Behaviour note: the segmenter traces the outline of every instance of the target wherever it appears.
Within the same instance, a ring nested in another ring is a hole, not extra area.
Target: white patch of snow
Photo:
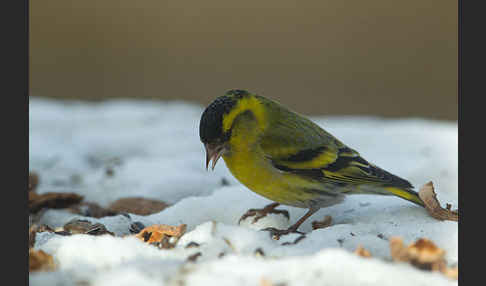
[[[300,235],[292,234],[275,241],[267,232],[258,230],[266,227],[285,228],[301,217],[307,210],[284,206],[278,208],[290,211],[290,221],[282,215],[270,215],[252,224],[252,216],[238,225],[238,220],[249,208],[259,208],[272,202],[246,189],[233,178],[221,159],[213,172],[206,172],[204,148],[199,140],[198,127],[203,107],[181,102],[166,103],[153,101],[113,100],[101,103],[63,102],[29,97],[29,166],[41,176],[37,192],[75,192],[84,196],[86,201],[93,201],[105,206],[118,199],[129,196],[141,196],[171,203],[172,207],[148,216],[129,214],[130,218],[120,215],[98,219],[76,215],[64,210],[47,210],[39,221],[53,227],[61,226],[75,217],[101,223],[120,237],[79,235],[65,236],[38,232],[35,248],[52,254],[60,269],[50,273],[30,273],[30,285],[45,285],[86,283],[92,285],[176,285],[182,281],[187,285],[260,285],[261,278],[275,283],[284,282],[288,285],[457,285],[457,281],[452,281],[439,274],[419,270],[407,265],[390,262],[388,237],[401,236],[407,244],[421,237],[429,238],[446,251],[448,264],[458,263],[458,228],[456,222],[434,220],[421,208],[399,198],[370,195],[347,196],[343,203],[319,210],[298,229],[307,235],[296,244],[281,245],[295,241]],[[420,187],[428,181],[433,181],[439,201],[457,207],[457,123],[417,119],[389,120],[365,117],[313,117],[315,121],[350,147],[359,151],[364,158]],[[148,224],[188,225],[188,230],[173,250],[160,250],[128,235],[130,224],[137,221]],[[312,231],[311,221],[322,219],[329,214],[334,220],[330,227]],[[374,256],[370,259],[359,258],[352,253],[360,244]],[[201,252],[195,263],[185,261],[188,256]],[[189,242],[197,242],[200,247],[184,248]],[[254,256],[258,247],[265,253],[264,257]],[[106,174],[106,168],[113,169],[113,177]],[[223,186],[223,177],[230,185]]]

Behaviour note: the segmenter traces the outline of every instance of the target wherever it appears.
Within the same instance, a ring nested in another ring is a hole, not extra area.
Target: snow
[[[425,210],[399,198],[369,195],[347,196],[344,202],[318,211],[298,229],[307,235],[296,244],[281,245],[295,240],[301,235],[292,234],[275,241],[267,232],[258,230],[267,227],[286,228],[301,217],[307,210],[284,206],[278,208],[290,211],[290,221],[282,215],[270,215],[253,224],[250,218],[238,225],[238,218],[250,208],[259,208],[272,202],[248,190],[232,177],[221,159],[213,172],[206,172],[204,149],[198,137],[199,119],[204,107],[184,102],[113,100],[97,103],[52,100],[29,97],[29,169],[37,172],[41,178],[37,192],[75,192],[84,196],[86,200],[105,206],[120,198],[138,196],[161,200],[173,205],[159,213],[146,216],[131,214],[100,218],[82,217],[63,210],[47,210],[41,217],[41,222],[53,227],[61,226],[75,217],[102,223],[118,237],[80,235],[62,236],[44,232],[37,235],[35,247],[52,255],[60,267],[54,272],[30,273],[31,285],[162,285],[261,285],[262,281],[294,285],[458,285],[453,281],[438,273],[422,271],[403,263],[391,263],[388,238],[399,235],[408,244],[422,237],[430,239],[445,251],[449,265],[458,264],[458,226],[456,222],[435,220],[426,214]],[[364,158],[420,187],[428,181],[433,181],[439,201],[457,207],[458,198],[457,141],[457,123],[427,120],[418,118],[394,120],[370,117],[321,117],[310,117],[350,147],[359,151]],[[147,226],[152,224],[187,225],[187,231],[174,249],[167,250],[148,245],[129,235],[129,224],[139,221]],[[312,231],[311,221],[322,219],[329,214],[334,220],[330,227]],[[352,253],[360,245],[370,251],[373,258],[361,258]],[[187,257],[198,252],[202,252],[195,262],[188,262]],[[189,242],[198,242],[199,247],[185,248]],[[106,168],[112,168],[114,176],[106,176]],[[265,256],[255,255],[256,249],[261,249]]]

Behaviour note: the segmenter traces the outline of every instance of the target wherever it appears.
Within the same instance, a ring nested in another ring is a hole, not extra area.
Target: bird
[[[355,150],[347,146],[335,137],[305,116],[293,111],[274,100],[240,89],[231,89],[211,102],[202,113],[199,126],[199,135],[206,152],[206,171],[211,163],[212,171],[221,157],[233,176],[250,190],[274,202],[261,209],[251,209],[241,217],[240,221],[249,216],[259,214],[259,218],[273,212],[283,212],[275,209],[282,204],[308,210],[298,221],[286,229],[266,228],[275,235],[283,235],[298,231],[299,226],[319,209],[341,203],[346,195],[361,194],[393,195],[424,207],[424,203],[420,198],[411,183],[367,161]]]

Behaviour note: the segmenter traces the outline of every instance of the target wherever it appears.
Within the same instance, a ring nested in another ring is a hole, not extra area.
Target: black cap
[[[231,109],[235,106],[237,100],[229,92],[222,96],[217,98],[206,108],[201,117],[199,129],[200,136],[200,140],[204,143],[214,142],[218,140],[218,138],[221,143],[229,139],[229,134],[223,134],[222,126],[223,124],[223,115],[229,113]]]

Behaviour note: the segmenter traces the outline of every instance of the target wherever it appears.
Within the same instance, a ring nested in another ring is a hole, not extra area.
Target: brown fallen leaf
[[[312,222],[312,226],[313,230],[320,229],[328,227],[332,224],[332,217],[328,215],[326,216],[325,216],[323,220],[319,221],[314,221]]]
[[[406,247],[400,237],[392,237],[390,240],[390,248],[392,259],[395,261],[407,262],[416,267],[423,270],[438,271],[442,273],[448,277],[457,279],[457,274],[454,269],[448,267],[445,258],[445,251],[437,246],[431,241],[425,238],[420,238],[415,242]]]
[[[127,198],[122,198],[112,203],[108,208],[108,210],[118,213],[122,212],[131,213],[139,215],[148,215],[159,212],[163,210],[170,205],[162,201],[150,199],[139,197],[129,197]]]
[[[29,192],[29,211],[34,214],[43,208],[66,208],[74,204],[78,204],[84,197],[74,193],[55,193],[53,192],[40,194],[40,195],[33,192]]]
[[[307,235],[303,234],[298,237],[292,242],[285,242],[280,245],[294,245],[298,243],[303,239],[307,237],[305,236]]]
[[[415,243],[408,246],[408,252],[410,259],[411,257],[412,262],[416,262],[416,263],[421,265],[428,264],[433,264],[439,261],[444,260],[445,254],[444,250],[436,246],[433,242],[429,240],[424,238],[419,238]]]
[[[29,176],[28,189],[29,192],[34,191],[38,185],[39,181],[39,177],[37,173],[35,172],[29,172]]]
[[[389,244],[390,248],[391,256],[394,261],[400,261],[407,262],[410,260],[409,259],[406,247],[405,247],[402,239],[398,237],[391,237],[389,240]]]
[[[237,249],[235,247],[228,238],[224,237],[222,238],[225,243],[229,246],[234,253],[238,253]]]
[[[78,214],[83,216],[90,217],[99,218],[107,216],[113,216],[118,214],[119,213],[109,209],[107,209],[102,207],[96,203],[92,202],[80,202],[79,204],[73,205],[68,208],[68,210],[72,213]]]
[[[193,241],[189,242],[185,247],[186,248],[191,248],[196,247],[196,248],[200,246],[201,245]]]
[[[36,230],[36,226],[34,225],[29,228],[29,249],[33,247],[35,244],[35,240],[37,231]]]
[[[108,231],[104,225],[100,223],[94,223],[94,224],[87,220],[73,219],[65,224],[62,228],[62,231],[67,232],[66,235],[73,234],[81,234],[98,235],[109,234],[114,236],[113,232]]]
[[[353,252],[359,256],[364,257],[366,258],[371,257],[371,253],[360,245],[359,245],[357,249]]]
[[[446,208],[442,208],[439,203],[436,196],[432,182],[429,182],[420,188],[419,195],[420,199],[424,202],[426,209],[431,216],[439,220],[445,220],[458,221],[459,217],[458,210],[450,211],[450,204],[446,205]]]
[[[264,277],[263,276],[260,280],[260,286],[273,286],[273,283],[269,280]]]
[[[277,283],[275,284],[268,279],[264,277],[263,276],[260,280],[260,286],[285,286],[288,284],[284,282]]]
[[[40,225],[34,224],[32,224],[29,228],[29,249],[35,246],[36,234],[39,232],[54,232],[54,230],[47,225],[45,224]]]
[[[142,223],[138,221],[131,223],[129,227],[129,232],[132,234],[136,234],[138,233],[145,228],[145,225]]]
[[[458,280],[459,273],[458,272],[458,268],[457,266],[455,267],[447,268],[441,272],[443,272],[443,274],[452,279]]]
[[[262,248],[258,247],[260,248],[255,249],[254,254],[256,255],[254,256],[264,257],[265,255],[265,254]]]
[[[30,249],[29,252],[29,272],[34,271],[50,271],[55,270],[56,267],[54,263],[53,257],[50,255],[41,250],[36,250]]]
[[[43,224],[41,225],[36,228],[36,232],[53,232],[56,231],[49,226],[45,224]]]
[[[179,239],[185,232],[187,228],[187,224],[182,224],[178,226],[173,226],[160,224],[156,224],[143,229],[137,234],[135,236],[145,242],[150,244],[155,243],[160,248],[173,248]]]
[[[187,259],[188,262],[196,262],[196,261],[202,254],[201,252],[197,252],[197,253],[190,255]]]

